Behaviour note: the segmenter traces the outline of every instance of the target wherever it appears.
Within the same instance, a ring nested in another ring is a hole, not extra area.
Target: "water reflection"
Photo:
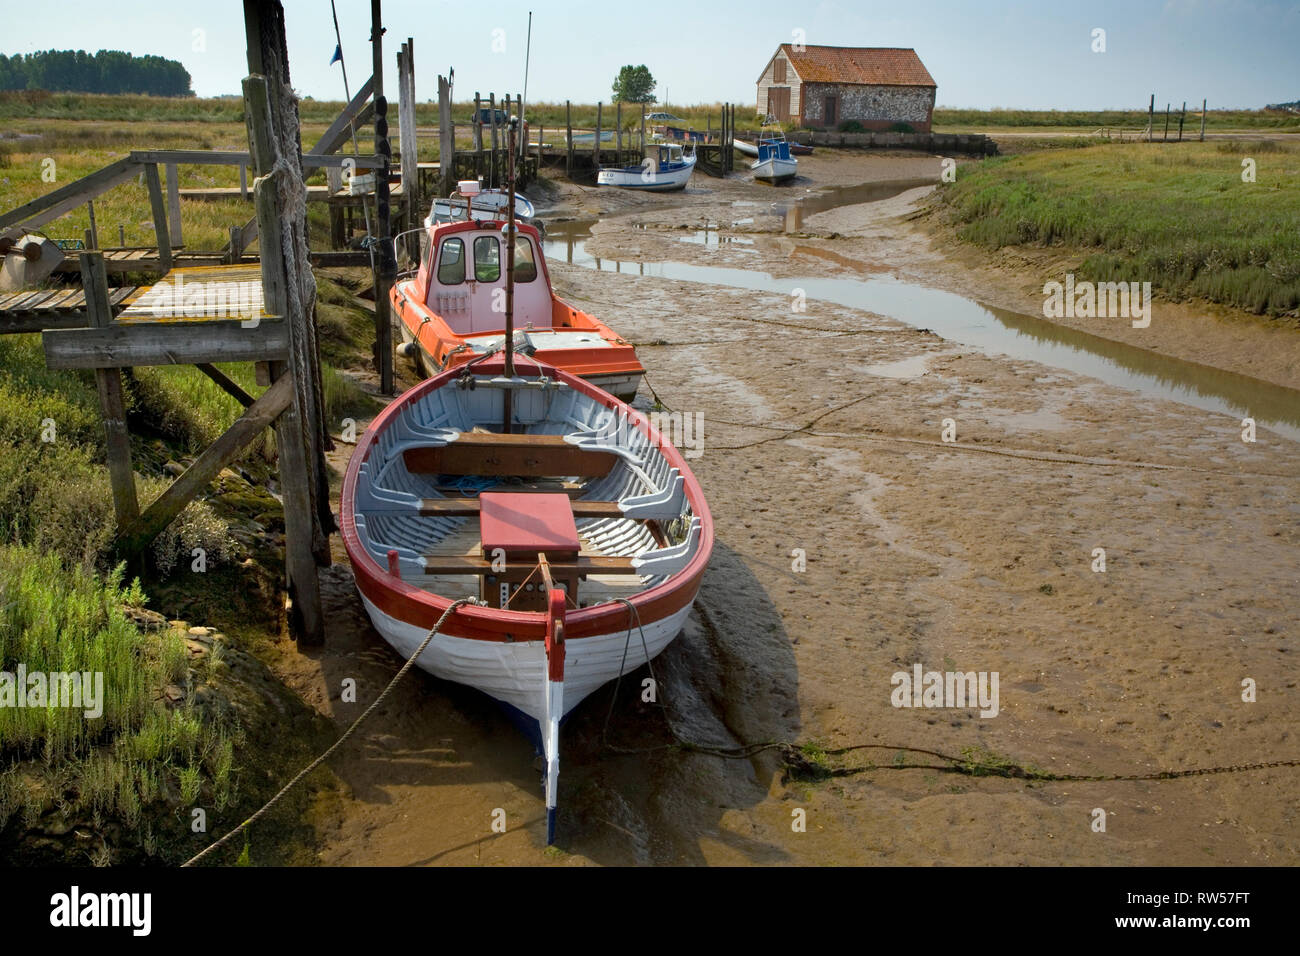
[[[874,312],[919,328],[928,328],[945,339],[989,353],[999,353],[1073,371],[1153,397],[1164,398],[1238,418],[1251,416],[1262,426],[1300,442],[1300,392],[1234,373],[1178,359],[1049,322],[1041,318],[993,307],[955,294],[886,276],[857,279],[810,276],[776,278],[767,273],[735,268],[696,265],[678,262],[627,262],[595,258],[585,250],[593,219],[548,224],[545,252],[549,259],[596,270],[688,281],[788,295],[792,288],[802,288],[808,298]],[[912,187],[895,185],[899,192]]]

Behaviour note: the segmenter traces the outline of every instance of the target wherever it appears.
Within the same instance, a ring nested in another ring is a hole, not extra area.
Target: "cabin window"
[[[786,70],[787,64],[786,60],[778,58],[774,61],[773,78],[773,82],[781,84],[787,82],[787,75]]]
[[[500,245],[495,236],[478,236],[474,241],[474,260],[475,280],[482,282],[496,282],[501,276],[500,256]]]
[[[462,240],[458,238],[452,238],[444,241],[441,245],[441,251],[437,275],[439,283],[443,285],[453,285],[463,283],[465,279],[464,245]]]
[[[523,237],[517,237],[515,248],[514,277],[516,282],[531,282],[537,278],[538,272],[531,241]]]

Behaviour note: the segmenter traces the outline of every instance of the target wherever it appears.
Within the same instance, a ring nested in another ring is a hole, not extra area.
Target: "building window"
[[[787,62],[785,59],[777,58],[774,63],[774,82],[780,84],[787,82],[787,70],[786,72]]]

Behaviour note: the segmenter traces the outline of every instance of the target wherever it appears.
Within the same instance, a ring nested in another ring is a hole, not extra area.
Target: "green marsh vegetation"
[[[1150,281],[1157,295],[1173,300],[1201,299],[1268,316],[1294,316],[1300,307],[1300,165],[1300,144],[1275,140],[1236,140],[1180,144],[1116,143],[995,158],[963,167],[955,182],[940,188],[935,203],[960,238],[990,249],[1025,245],[1058,246],[1079,252],[1078,278],[1096,281]],[[1252,160],[1255,182],[1243,182],[1244,161]]]

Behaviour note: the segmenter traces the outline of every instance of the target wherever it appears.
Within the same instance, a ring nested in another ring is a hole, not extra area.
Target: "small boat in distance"
[[[478,218],[477,182],[465,181],[457,192],[474,201],[474,219],[465,219],[466,206],[457,206],[461,219],[427,225],[426,244],[416,271],[394,283],[390,298],[404,342],[397,351],[413,360],[426,376],[479,359],[504,347],[507,264],[509,257],[502,220]],[[624,401],[631,401],[645,372],[632,345],[593,316],[554,295],[537,227],[521,223],[515,232],[513,288],[513,350],[537,361],[573,372]]]
[[[797,162],[791,154],[789,145],[779,128],[769,133],[766,128],[757,144],[758,158],[750,165],[755,179],[777,184],[794,178],[797,173]]]
[[[697,158],[694,152],[684,153],[682,146],[671,144],[647,145],[644,159],[641,164],[621,167],[605,167],[598,170],[597,185],[610,186],[654,192],[671,191],[683,189],[691,177]]]
[[[757,145],[741,140],[733,140],[733,148],[741,154],[755,158],[759,155]],[[789,146],[791,154],[795,156],[804,155],[811,155],[815,152],[813,146],[790,141]]]

